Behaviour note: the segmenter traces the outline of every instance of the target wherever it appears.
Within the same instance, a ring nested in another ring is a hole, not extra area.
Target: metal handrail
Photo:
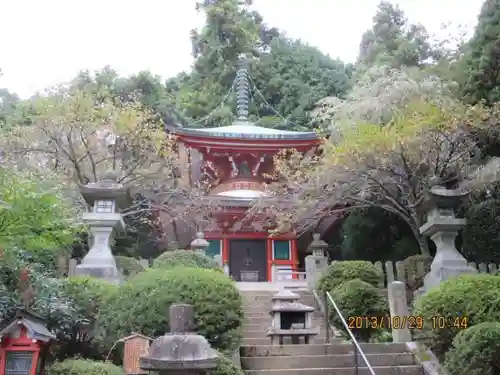
[[[332,302],[331,303],[342,322],[352,341],[354,347],[355,361],[355,369],[357,375],[358,373],[358,352],[364,361],[371,375],[376,375],[372,367],[369,363],[365,354],[356,339],[344,318],[340,310],[335,303],[331,296],[329,292],[326,292],[326,296],[327,298],[325,308],[325,312],[326,320],[329,321],[328,310],[328,302]]]

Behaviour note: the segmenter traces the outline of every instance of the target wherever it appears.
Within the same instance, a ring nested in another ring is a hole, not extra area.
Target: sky
[[[0,78],[0,87],[5,87],[25,98],[48,87],[69,81],[81,70],[98,70],[108,65],[123,75],[130,75],[142,70],[148,70],[165,78],[189,69],[192,63],[189,30],[203,26],[203,15],[195,11],[195,0],[42,0],[0,0],[0,32],[1,38],[0,67],[4,75]],[[266,23],[283,30],[291,37],[302,39],[334,57],[350,62],[355,60],[361,35],[369,28],[379,0],[254,0],[254,8],[262,14]],[[398,3],[412,22],[420,22],[433,34],[444,35],[440,24],[451,22],[453,26],[464,25],[470,30],[474,27],[483,0],[400,0],[392,2]]]

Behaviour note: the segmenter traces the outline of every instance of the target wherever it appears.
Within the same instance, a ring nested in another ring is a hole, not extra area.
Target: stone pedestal
[[[117,268],[114,258],[109,245],[112,238],[115,228],[123,229],[123,221],[120,214],[114,213],[106,214],[92,213],[85,213],[83,217],[84,222],[90,225],[90,231],[93,238],[92,247],[82,260],[81,264],[76,267],[75,272],[75,276],[88,276],[105,279],[110,282],[118,284],[123,281],[122,275]]]
[[[310,255],[305,258],[306,279],[308,291],[312,291],[315,290],[318,280],[323,276],[326,271],[328,267],[328,260],[325,256],[319,255]]]
[[[428,221],[420,229],[421,234],[425,236],[429,236],[436,245],[436,254],[431,265],[431,271],[425,276],[423,289],[426,291],[438,285],[442,282],[465,273],[474,273],[478,271],[474,268],[469,266],[466,259],[459,253],[455,246],[455,239],[460,229],[464,227],[466,223],[465,219],[459,219],[455,217],[452,210],[445,210],[438,207],[431,210],[428,216]]]
[[[140,368],[147,371],[155,371],[162,375],[171,375],[175,374],[184,375],[202,375],[216,368],[219,356],[204,337],[193,332],[194,328],[194,310],[193,306],[184,304],[172,305],[169,310],[169,321],[171,332],[154,340],[149,349],[148,355],[140,358]]]

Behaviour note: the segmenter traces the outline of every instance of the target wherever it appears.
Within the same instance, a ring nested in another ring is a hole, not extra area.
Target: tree
[[[60,188],[46,176],[28,175],[24,173],[7,169],[3,166],[0,170],[0,196],[6,205],[0,208],[0,248],[8,249],[15,248],[22,249],[32,261],[44,265],[49,269],[55,270],[57,255],[68,253],[70,246],[73,242],[73,237],[82,229],[76,215],[75,209],[64,196]]]
[[[483,5],[480,13],[474,35],[468,44],[466,48],[463,64],[463,68],[465,72],[463,76],[463,92],[467,101],[474,103],[484,100],[488,103],[494,103],[500,99],[500,34],[500,4],[494,0],[486,0]]]
[[[136,199],[132,205],[125,210],[124,214],[141,223],[151,223],[156,218],[150,213],[161,212],[169,218],[189,217],[193,221],[199,212],[199,201],[193,199],[194,189],[178,185],[178,158],[173,138],[165,132],[160,119],[140,102],[130,98],[126,101],[110,95],[106,88],[93,90],[90,86],[80,87],[75,83],[51,91],[48,95],[30,100],[29,105],[33,114],[29,118],[29,126],[14,124],[5,130],[1,140],[6,162],[20,170],[33,171],[37,173],[56,176],[69,194],[73,194],[76,202],[82,203],[76,185],[100,181],[112,171],[117,181],[129,188]]]
[[[375,65],[387,65],[393,68],[408,67],[419,67],[432,57],[432,50],[428,33],[422,25],[409,23],[404,14],[398,5],[394,5],[386,1],[381,1],[376,14],[373,18],[373,24],[372,28],[364,33],[361,40],[358,60],[358,64],[366,68]]]
[[[286,205],[287,213],[277,205],[276,214],[282,227],[289,227],[295,221],[300,223],[295,229],[302,231],[316,224],[318,219],[333,212],[344,211],[360,208],[376,207],[396,215],[407,224],[419,244],[422,253],[428,254],[427,240],[420,235],[419,228],[424,222],[424,213],[421,209],[421,203],[425,200],[430,188],[436,185],[452,186],[470,171],[476,146],[470,131],[470,126],[479,126],[484,117],[478,115],[477,109],[465,106],[455,101],[446,100],[440,103],[414,102],[394,117],[388,126],[382,128],[377,124],[358,124],[356,129],[346,128],[339,143],[328,143],[325,147],[323,159],[307,160],[297,164],[300,157],[275,160],[281,177],[281,182],[274,188],[279,196],[286,191],[295,195],[293,205]]]

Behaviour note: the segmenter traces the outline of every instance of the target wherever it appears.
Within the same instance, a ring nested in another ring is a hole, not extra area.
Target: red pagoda
[[[270,182],[270,176],[273,170],[273,157],[282,149],[294,149],[308,155],[315,152],[322,141],[315,132],[298,132],[273,129],[257,126],[248,119],[250,91],[247,62],[243,56],[235,79],[236,91],[236,120],[232,125],[213,128],[181,128],[175,129],[181,162],[188,172],[183,177],[185,182],[193,186],[200,182],[209,183],[211,187],[208,199],[217,201],[219,207],[212,215],[214,225],[203,233],[210,244],[206,255],[220,256],[227,272],[237,281],[272,281],[273,269],[295,270],[298,263],[297,238],[295,233],[282,233],[278,235],[270,236],[268,229],[253,221],[244,220],[247,211],[253,200],[260,199],[271,199],[266,192],[266,184]]]

